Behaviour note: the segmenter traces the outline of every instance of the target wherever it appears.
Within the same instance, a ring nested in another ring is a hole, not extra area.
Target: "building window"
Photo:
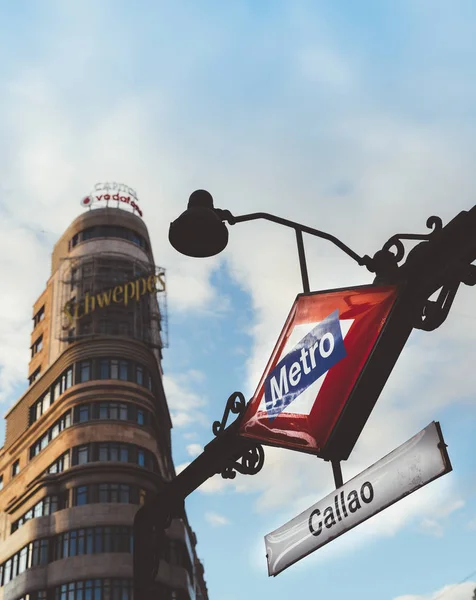
[[[41,351],[43,347],[43,335],[40,335],[34,343],[31,348],[31,357],[34,357],[37,353]]]
[[[185,543],[176,539],[168,539],[164,548],[165,560],[171,564],[174,565],[180,566],[187,570],[189,575],[193,580],[193,573],[192,558]]]
[[[123,360],[119,360],[119,379],[125,381],[129,380],[128,379],[128,361]]]
[[[132,600],[132,579],[111,579],[90,579],[62,584],[54,588],[51,596],[51,600]],[[43,600],[35,597],[36,598],[20,599],[21,600]]]
[[[80,486],[74,489],[74,505],[79,506],[84,505],[89,503],[89,486]]]
[[[32,553],[31,560],[31,567],[37,566],[48,563],[48,539],[40,539],[32,542],[30,549]]]
[[[70,468],[70,457],[69,450],[68,450],[59,457],[46,469],[45,474],[55,474],[60,473]]]
[[[61,379],[56,381],[53,385],[52,390],[52,399],[51,397],[52,402],[53,402],[61,396],[62,390]]]
[[[98,447],[98,461],[129,462],[129,449],[128,445],[124,444],[120,444],[110,442],[106,443],[100,443]]]
[[[112,359],[110,362],[110,373],[109,378],[114,379],[118,379],[119,377],[119,361],[116,359]]]
[[[93,379],[93,364],[91,360],[78,362],[76,368],[76,376],[73,382],[73,367],[68,367],[43,395],[32,406],[30,410],[30,425],[38,419],[49,407],[62,394],[73,385],[74,381],[81,383],[89,381]],[[94,364],[94,371],[98,376],[99,379],[114,379],[124,381],[134,381],[140,385],[152,390],[152,379],[146,369],[140,365],[135,365],[135,376],[134,378],[133,364],[125,359],[114,359],[102,358],[99,362]],[[38,367],[29,379],[31,385],[39,376],[41,367]]]
[[[50,407],[51,403],[51,393],[49,389],[29,408],[30,425],[40,418],[43,413]]]
[[[12,467],[12,477],[15,477],[20,471],[20,463],[18,458],[13,464]]]
[[[64,383],[64,391],[71,387],[73,384],[73,367],[69,367],[66,371]]]
[[[44,319],[45,315],[45,305],[43,305],[37,312],[34,316],[33,321],[34,319],[34,327],[35,327]]]
[[[136,383],[142,386],[143,384],[144,379],[143,374],[143,367],[139,365],[136,365]]]
[[[74,556],[78,554],[78,539],[82,540],[80,546],[83,554],[95,554],[107,552],[123,552],[128,553],[132,551],[132,527],[124,526],[98,526],[94,527],[83,528],[66,532],[56,536],[54,546],[55,550],[54,555],[54,560],[59,560],[70,556]]]
[[[2,584],[5,585],[12,579],[12,572],[11,574],[12,568],[12,559],[9,559],[4,563],[3,567],[3,571]]]
[[[134,463],[153,471],[157,471],[157,460],[153,453],[140,447],[131,444],[112,442],[102,442],[100,443],[93,443],[80,446],[73,448],[73,465],[84,464],[95,461],[108,462],[129,462]]]
[[[77,422],[81,422],[80,423],[89,421],[90,417],[89,415],[90,413],[90,407],[89,403],[84,405],[80,405],[77,409]]]
[[[123,239],[131,242],[146,251],[147,251],[148,247],[146,240],[139,234],[125,227],[114,225],[97,225],[85,229],[82,231],[74,235],[70,242],[70,247],[74,248],[78,243],[92,239],[99,238],[106,238],[111,237]]]
[[[104,420],[112,420],[131,421],[143,426],[150,422],[151,418],[150,412],[143,409],[139,409],[131,403],[107,401],[102,402],[96,402],[78,405],[74,409],[74,424],[97,419]]]
[[[51,405],[58,398],[68,389],[73,385],[73,366],[67,368],[45,393],[29,408],[29,426],[42,416]]]
[[[85,464],[89,462],[98,461],[130,462],[142,466],[151,471],[157,472],[157,460],[154,454],[147,450],[131,444],[111,442],[103,442],[101,443],[92,443],[74,447],[72,463],[74,465]],[[46,469],[45,474],[53,474],[60,473],[70,468],[70,455],[68,450],[64,454],[59,457]]]
[[[131,486],[125,484],[109,483],[99,484],[99,502],[110,503],[130,503],[131,490]]]
[[[42,451],[52,440],[56,438],[59,433],[65,429],[71,426],[71,412],[72,411],[68,410],[33,444],[30,448],[30,453],[29,455],[31,459]]]
[[[81,383],[89,381],[91,378],[91,362],[89,361],[83,361],[79,363],[79,382]]]
[[[70,280],[71,286],[71,291],[73,291],[77,283],[77,273],[78,269],[76,267],[72,267],[71,270]]]
[[[86,504],[99,503],[115,503],[144,504],[147,491],[134,485],[125,484],[116,482],[112,483],[93,484],[76,487],[73,492],[73,505],[78,506]]]
[[[110,367],[109,369],[110,364],[108,359],[101,359],[100,362],[100,371],[99,378],[102,379],[109,379],[110,377]]]
[[[121,359],[100,359],[99,366],[99,379],[118,379],[124,381],[131,381],[132,374],[131,372],[131,366],[129,361]]]
[[[89,443],[84,445],[78,446],[73,449],[73,465],[77,465],[86,464],[90,461],[90,447]]]
[[[38,378],[40,374],[41,368],[41,366],[40,366],[30,375],[29,379],[29,383],[30,385],[34,383]]]

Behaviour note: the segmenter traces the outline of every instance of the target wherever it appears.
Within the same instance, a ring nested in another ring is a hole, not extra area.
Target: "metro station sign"
[[[359,380],[380,340],[398,296],[396,286],[369,286],[298,295],[254,395],[247,408],[240,426],[240,434],[264,443],[311,453],[327,458],[346,458],[336,445],[334,434],[337,426],[356,441],[381,389],[375,390],[376,396],[373,400],[366,397],[364,401],[356,392]],[[346,415],[351,400],[355,412],[362,400],[362,417],[353,424]],[[334,442],[331,456],[328,446],[334,435]]]

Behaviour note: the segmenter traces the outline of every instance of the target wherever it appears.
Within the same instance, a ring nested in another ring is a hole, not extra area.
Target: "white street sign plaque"
[[[452,470],[439,423],[433,422],[418,434],[373,465],[280,528],[265,536],[269,576],[274,576],[307,555],[411,493]]]

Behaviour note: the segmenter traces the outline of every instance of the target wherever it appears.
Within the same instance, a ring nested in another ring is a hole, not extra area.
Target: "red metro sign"
[[[397,300],[397,288],[393,286],[369,286],[299,295],[296,299],[264,373],[254,395],[247,408],[240,426],[240,434],[267,444],[308,452],[327,458],[345,459],[352,448],[343,450],[335,437],[338,431],[347,438],[345,445],[353,447],[377,399],[380,388],[373,399],[356,395],[360,376],[364,371],[385,329],[388,317]],[[351,403],[360,414],[358,419],[346,414]]]

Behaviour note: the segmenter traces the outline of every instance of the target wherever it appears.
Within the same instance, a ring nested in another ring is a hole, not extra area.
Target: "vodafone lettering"
[[[112,195],[108,194],[101,195],[99,196],[95,196],[96,201],[98,202],[102,200],[106,201],[111,200],[119,201],[128,204],[140,214],[141,218],[143,215],[142,211],[134,200],[131,200],[131,196],[121,196],[117,193]]]
[[[93,203],[107,201],[105,202],[112,201],[120,202],[131,206],[142,218],[143,214],[138,204],[138,199],[135,190],[123,184],[114,183],[100,183],[96,184],[92,193],[81,200],[81,205],[84,206],[90,207]],[[97,194],[101,191],[106,192],[103,194]],[[128,195],[121,195],[121,193],[126,194]]]

